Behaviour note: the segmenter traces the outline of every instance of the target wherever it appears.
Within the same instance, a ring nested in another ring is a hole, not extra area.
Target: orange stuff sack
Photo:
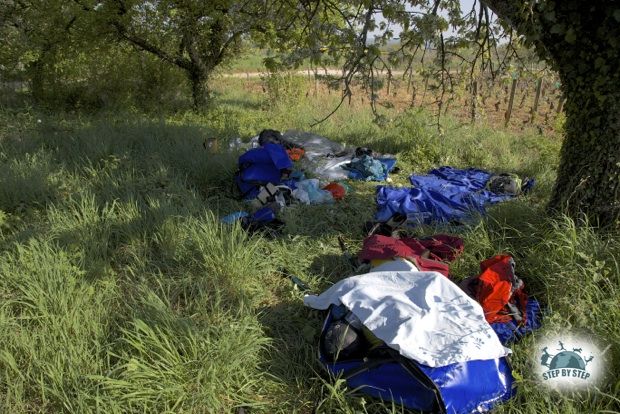
[[[325,186],[323,189],[329,191],[332,195],[335,200],[339,200],[343,199],[346,194],[346,189],[340,184],[333,182]]]

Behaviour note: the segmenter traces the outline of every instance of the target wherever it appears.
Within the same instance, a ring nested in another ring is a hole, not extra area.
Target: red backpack
[[[497,255],[480,263],[482,273],[474,280],[473,292],[477,301],[481,304],[484,311],[486,319],[489,323],[500,322],[508,322],[513,319],[520,324],[525,323],[526,317],[527,296],[524,289],[524,284],[522,280],[516,277],[514,269],[515,263],[512,257],[508,255]]]

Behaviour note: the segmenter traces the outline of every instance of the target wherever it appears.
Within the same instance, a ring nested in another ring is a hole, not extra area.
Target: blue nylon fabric
[[[246,152],[239,156],[238,161],[238,165],[241,167],[250,164],[256,164],[258,163],[263,164],[267,164],[272,162],[268,152],[262,147],[258,147],[251,149],[247,150]]]
[[[278,144],[268,143],[261,147],[251,149],[247,151],[238,158],[238,163],[240,167],[248,164],[264,164],[271,165],[278,169],[287,169],[292,168],[293,165],[284,147]]]
[[[485,205],[492,204],[512,198],[510,195],[496,194],[486,189],[485,186],[492,174],[486,171],[472,168],[463,170],[450,167],[442,167],[431,171],[426,175],[414,175],[409,178],[415,188],[397,188],[382,186],[377,187],[376,197],[378,210],[375,216],[377,221],[388,221],[396,212],[405,215],[411,223],[429,224],[436,222],[466,221],[474,214],[485,214]]]
[[[359,389],[360,392],[385,401],[393,401],[408,408],[429,412],[434,411],[435,404],[435,394],[417,381],[409,374],[403,366],[395,362],[388,362],[377,367],[347,379],[347,384],[350,389]],[[340,364],[334,364],[335,373],[341,370]],[[356,363],[357,367],[362,363]]]
[[[251,149],[246,152],[239,157],[238,162],[241,171],[236,181],[242,193],[245,194],[245,199],[251,199],[256,197],[258,193],[258,184],[268,184],[266,183],[281,184],[282,169],[291,169],[293,165],[284,147],[278,144],[268,143],[262,147]]]
[[[281,171],[272,165],[268,164],[253,164],[242,171],[240,176],[243,181],[250,182],[255,182],[268,183],[279,184],[281,180]]]
[[[268,143],[263,146],[269,155],[274,166],[280,170],[285,169],[290,169],[294,166],[288,154],[283,146],[278,144]]]
[[[268,207],[265,207],[258,210],[252,214],[252,220],[258,222],[268,222],[272,221],[276,218],[275,213],[272,209]]]
[[[511,369],[505,358],[485,360],[477,360],[448,365],[443,367],[429,367],[419,364],[420,368],[432,379],[439,389],[445,404],[447,413],[476,413],[489,411],[496,405],[511,398],[514,394]]]
[[[512,371],[505,358],[487,360],[478,360],[432,368],[421,364],[417,364],[422,370],[438,387],[447,412],[451,414],[466,414],[490,411],[497,404],[508,400],[514,396]],[[352,389],[359,389],[360,392],[385,401],[393,401],[411,409],[431,412],[435,403],[435,394],[417,381],[403,366],[395,362],[387,362],[376,367],[347,379],[347,385]],[[325,365],[334,376],[349,371],[362,365],[362,361],[352,361]]]
[[[491,326],[496,333],[502,344],[507,345],[517,341],[527,334],[541,327],[541,309],[539,301],[529,298],[526,307],[526,323],[522,326],[518,326],[514,321],[502,323],[492,323]]]
[[[244,211],[238,211],[225,216],[225,217],[221,218],[221,222],[228,224],[232,224],[242,218],[249,216],[249,213],[248,213]]]
[[[242,194],[245,194],[244,199],[249,200],[253,199],[257,196],[259,192],[259,188],[256,184],[243,182],[238,175],[235,180]]]
[[[511,369],[505,358],[500,359],[478,360],[438,367],[430,367],[413,361],[439,389],[447,414],[469,414],[489,411],[497,404],[510,399],[515,393]],[[435,406],[435,394],[416,379],[398,362],[387,362],[362,372],[347,379],[347,385],[352,389],[356,389],[360,392],[385,401],[393,401],[413,410],[432,411]],[[319,357],[328,371],[334,375],[344,374],[363,365],[361,360],[327,363],[320,350]],[[339,307],[332,307],[323,325],[323,335],[332,322],[332,312],[337,311]]]

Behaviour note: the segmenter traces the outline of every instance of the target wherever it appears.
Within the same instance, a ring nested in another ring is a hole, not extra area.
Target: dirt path
[[[237,72],[233,73],[228,73],[222,74],[223,77],[234,78],[258,78],[266,74],[268,72]],[[326,76],[324,75],[338,76],[342,75],[342,71],[339,69],[322,69],[316,72],[318,73],[316,74]],[[392,77],[403,75],[405,71],[399,70],[392,70]],[[291,72],[298,75],[308,75],[308,70],[299,70]],[[387,76],[388,71],[382,71],[384,72],[379,72],[378,76]]]

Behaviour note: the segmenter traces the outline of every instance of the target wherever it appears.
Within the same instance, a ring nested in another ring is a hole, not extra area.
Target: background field
[[[223,150],[230,138],[248,138],[263,129],[305,129],[332,110],[340,94],[321,85],[315,97],[313,80],[283,77],[264,81],[220,77],[215,86],[215,105],[205,114],[127,109],[104,113],[41,111],[14,102],[0,111],[0,324],[0,411],[14,413],[72,412],[305,413],[402,412],[400,407],[353,396],[340,380],[327,378],[316,361],[316,347],[323,314],[302,307],[301,295],[277,270],[283,268],[307,281],[318,292],[351,273],[338,248],[337,236],[342,234],[355,251],[362,242],[361,224],[373,217],[375,184],[353,183],[353,192],[336,205],[290,207],[284,214],[285,235],[275,240],[247,236],[240,228],[221,225],[219,217],[245,207],[231,195],[237,154]],[[311,129],[332,139],[397,154],[402,173],[393,177],[396,185],[406,185],[408,175],[441,165],[472,166],[536,177],[537,185],[530,195],[492,208],[488,218],[472,225],[449,229],[420,228],[420,235],[449,230],[465,238],[465,253],[452,267],[455,280],[478,273],[478,261],[503,251],[513,255],[529,292],[548,306],[543,329],[514,346],[514,370],[520,389],[516,398],[496,411],[502,413],[576,413],[617,412],[619,404],[620,334],[619,323],[620,237],[595,231],[585,223],[547,217],[543,208],[554,182],[560,142],[561,115],[542,127],[526,124],[504,129],[501,121],[482,119],[473,127],[456,111],[443,116],[441,132],[436,127],[432,111],[421,105],[382,108],[387,123],[376,125],[366,102],[356,98],[327,121]],[[609,347],[608,386],[586,395],[553,394],[535,383],[532,361],[535,337],[569,329],[595,334]],[[220,152],[208,152],[201,144],[210,137],[218,140]]]

